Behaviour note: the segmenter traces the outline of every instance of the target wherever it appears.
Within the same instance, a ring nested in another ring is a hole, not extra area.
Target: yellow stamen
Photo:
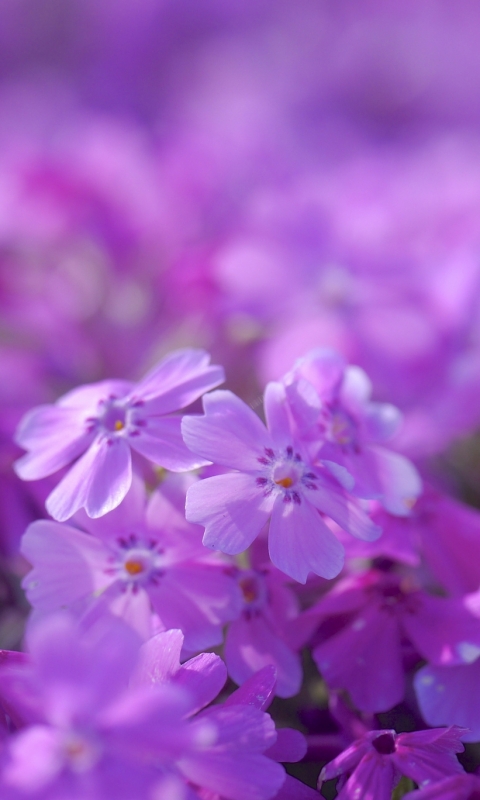
[[[144,571],[144,566],[142,562],[134,560],[130,560],[124,563],[124,567],[128,574],[133,576],[139,574]]]
[[[417,499],[418,498],[413,497],[411,498],[405,498],[404,501],[405,504],[408,509],[410,510],[415,506]]]
[[[114,424],[114,428],[116,431],[120,431],[121,430],[125,427],[124,422],[123,422],[120,420],[116,420]]]
[[[275,481],[275,484],[279,485],[286,489],[290,488],[293,484],[293,479],[288,476]]]

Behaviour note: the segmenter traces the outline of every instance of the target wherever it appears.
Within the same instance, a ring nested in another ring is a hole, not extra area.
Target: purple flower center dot
[[[385,733],[375,738],[372,743],[373,746],[378,753],[382,755],[389,755],[394,753],[396,749],[395,738],[391,733]]]

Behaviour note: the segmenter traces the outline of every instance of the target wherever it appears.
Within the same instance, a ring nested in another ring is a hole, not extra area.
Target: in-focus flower
[[[310,353],[298,361],[284,379],[286,394],[300,437],[305,438],[316,448],[320,459],[327,459],[343,466],[354,478],[352,492],[360,497],[379,500],[390,513],[407,516],[421,491],[421,480],[413,464],[403,456],[383,446],[397,431],[401,422],[401,413],[392,404],[371,402],[372,386],[366,373],[358,367],[348,365],[340,355],[330,350],[318,350]]]
[[[86,624],[105,614],[113,614],[122,618],[145,640],[159,630],[181,627],[185,636],[185,647],[188,652],[196,652],[221,643],[223,639],[222,626],[240,614],[240,598],[236,580],[230,573],[230,564],[217,553],[210,552],[201,544],[201,529],[186,522],[182,511],[160,490],[155,491],[148,502],[143,482],[135,476],[132,486],[119,507],[97,520],[92,520],[82,511],[72,520],[77,527],[48,520],[36,521],[29,526],[22,540],[22,552],[34,569],[24,579],[24,588],[37,616],[66,607]],[[179,504],[184,497],[180,491]]]
[[[393,730],[372,730],[356,741],[339,756],[324,767],[319,777],[319,787],[323,782],[344,775],[337,800],[391,800],[392,791],[403,775],[409,777],[422,787],[447,776],[463,772],[455,754],[464,750],[460,740],[462,729],[452,728],[441,728],[432,730],[427,730],[398,734]]]
[[[335,577],[342,569],[344,548],[322,518],[330,517],[343,529],[361,538],[373,539],[380,535],[380,529],[373,524],[354,498],[349,495],[341,481],[351,486],[350,479],[344,468],[330,462],[312,463],[308,450],[302,442],[292,436],[285,406],[285,391],[281,384],[271,382],[266,389],[264,399],[267,429],[250,408],[231,392],[217,391],[203,397],[205,416],[184,418],[181,429],[186,443],[193,452],[224,467],[231,467],[238,471],[206,478],[191,486],[187,492],[186,515],[188,520],[205,526],[204,545],[229,554],[238,554],[250,545],[269,520],[269,553],[273,564],[296,581],[305,582],[310,571],[328,579]]]
[[[82,507],[91,518],[99,517],[118,506],[129,489],[132,479],[132,449],[156,464],[174,471],[184,471],[203,465],[204,461],[193,456],[184,445],[180,431],[181,417],[171,413],[190,404],[206,391],[224,381],[223,368],[209,365],[209,355],[203,351],[186,349],[174,352],[161,361],[137,384],[125,381],[110,380],[77,388],[60,398],[55,405],[38,406],[25,415],[17,430],[16,441],[29,452],[16,462],[16,472],[23,480],[34,480],[52,474],[78,459],[46,500],[47,511],[58,521],[66,520]]]

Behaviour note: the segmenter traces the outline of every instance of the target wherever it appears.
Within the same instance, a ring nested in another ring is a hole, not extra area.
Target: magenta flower
[[[289,406],[300,435],[316,445],[319,457],[341,464],[355,480],[353,492],[360,497],[379,500],[390,513],[403,516],[408,515],[421,491],[421,480],[413,464],[403,456],[382,446],[395,434],[400,425],[401,417],[400,411],[390,404],[372,402],[370,398],[372,386],[365,372],[357,366],[347,366],[341,355],[329,350],[317,350],[300,359],[284,379]]]
[[[204,398],[205,417],[183,418],[182,431],[186,444],[194,452],[224,467],[231,467],[238,471],[204,479],[190,487],[187,494],[186,515],[188,520],[205,526],[204,545],[229,554],[240,553],[249,546],[269,520],[269,552],[272,562],[282,571],[297,581],[305,582],[309,572],[331,579],[341,572],[344,548],[324,521],[325,516],[330,517],[343,529],[361,538],[372,539],[380,535],[380,529],[374,525],[355,500],[350,497],[341,482],[351,485],[344,469],[327,461],[313,464],[307,448],[291,434],[285,407],[285,393],[280,383],[269,383],[265,393],[266,428],[254,412],[230,391],[215,391]]]
[[[181,418],[171,413],[190,404],[206,391],[224,381],[223,368],[209,365],[209,356],[203,350],[187,350],[175,351],[161,361],[137,384],[124,381],[109,380],[75,389],[60,398],[55,405],[40,406],[27,413],[19,425],[15,441],[29,452],[16,462],[16,472],[23,480],[34,480],[52,474],[78,459],[47,499],[46,508],[53,518],[63,522],[84,506],[89,517],[98,518],[119,505],[132,482],[132,449],[157,464],[173,471],[185,471],[206,463],[191,454],[184,445],[180,431]]]
[[[480,515],[479,511],[427,485],[408,517],[399,517],[390,514],[379,506],[371,511],[372,518],[382,529],[382,536],[373,543],[344,538],[347,556],[366,559],[385,558],[417,567],[422,563],[435,582],[450,595],[462,596],[477,589],[480,584]]]
[[[174,627],[182,629],[185,635],[185,647],[188,652],[198,651],[221,643],[223,639],[222,626],[240,614],[239,591],[227,561],[203,548],[200,529],[185,521],[183,513],[158,489],[147,502],[144,484],[137,477],[121,505],[98,520],[92,520],[82,512],[74,520],[79,528],[47,520],[37,521],[30,525],[22,539],[22,552],[34,569],[24,578],[24,588],[37,616],[66,607],[87,624],[105,613],[121,617],[145,639],[157,631]]]
[[[454,728],[440,728],[432,730],[427,730],[398,734],[393,730],[382,730],[370,731],[356,741],[339,756],[323,768],[319,780],[319,787],[326,781],[344,775],[337,800],[391,800],[392,791],[403,775],[412,779],[421,787],[447,776],[463,772],[455,754],[464,750],[460,740],[462,730]]]
[[[480,800],[480,776],[473,774],[459,774],[444,779],[430,786],[404,795],[404,800]]]
[[[335,631],[313,648],[313,656],[318,668],[331,688],[348,690],[356,707],[363,711],[374,712],[387,711],[403,699],[405,688],[404,666],[405,642],[409,642],[418,655],[435,664],[458,664],[463,661],[459,647],[462,641],[480,645],[480,624],[458,597],[452,599],[430,595],[421,589],[411,575],[372,569],[364,573],[344,578],[308,612]],[[317,637],[322,637],[322,624]]]

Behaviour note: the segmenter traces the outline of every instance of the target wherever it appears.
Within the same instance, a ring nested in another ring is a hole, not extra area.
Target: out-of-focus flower
[[[448,598],[431,595],[421,589],[414,575],[372,569],[358,575],[354,574],[343,579],[307,613],[318,616],[319,622],[330,624],[336,632],[313,648],[313,657],[326,682],[334,689],[347,689],[357,707],[364,711],[375,712],[386,711],[401,701],[405,693],[404,646],[406,640],[413,644],[416,653],[435,664],[461,664],[462,657],[459,647],[462,642],[471,642],[471,647],[480,646],[480,624],[461,598]]]
[[[446,778],[430,786],[404,795],[404,800],[479,800],[480,796],[480,777],[474,774],[461,774]]]
[[[275,761],[302,758],[306,744],[298,731],[276,733],[273,721],[262,709],[273,692],[272,679],[267,687],[261,675],[222,705],[205,706],[215,698],[227,675],[219,656],[204,654],[180,666],[179,658],[184,638],[179,630],[157,635],[140,649],[136,635],[118,621],[95,627],[85,636],[66,615],[53,615],[30,631],[30,658],[24,663],[7,662],[0,675],[0,693],[3,704],[15,709],[20,729],[10,738],[2,767],[1,783],[14,797],[104,799],[114,795],[127,800],[138,798],[204,797],[206,792],[228,800],[243,800],[246,794],[256,800],[270,800],[285,782],[285,770]]]
[[[242,684],[255,672],[269,663],[276,668],[276,693],[281,697],[290,697],[300,690],[303,674],[300,657],[298,651],[308,638],[311,626],[303,629],[298,600],[293,592],[286,584],[285,576],[273,568],[269,567],[238,570],[235,576],[242,595],[242,608],[238,619],[230,623],[226,635],[224,656],[230,675],[236,683]]]

